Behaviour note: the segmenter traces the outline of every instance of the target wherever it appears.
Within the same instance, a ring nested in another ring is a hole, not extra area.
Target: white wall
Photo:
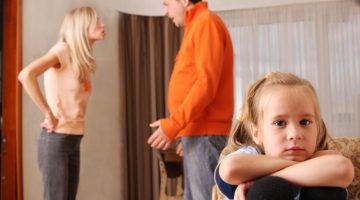
[[[120,11],[124,13],[139,15],[148,16],[159,16],[163,15],[162,2],[162,0],[118,0],[114,3],[114,7]]]
[[[338,1],[345,1],[343,0],[208,0],[210,9],[218,11],[253,8],[260,7],[264,7],[286,5],[292,4],[307,3],[321,2]],[[162,0],[117,0],[114,4],[115,8],[122,12],[138,15],[153,16],[163,16],[162,4]]]
[[[87,113],[86,132],[82,142],[81,151],[81,168],[78,200],[111,200],[126,199],[126,188],[121,182],[125,175],[123,171],[125,155],[121,155],[124,139],[122,113],[125,113],[122,98],[124,94],[122,72],[119,66],[118,53],[118,24],[119,12],[112,7],[113,0],[61,0],[56,1],[42,0],[24,0],[23,5],[23,61],[24,67],[34,59],[46,53],[57,40],[60,25],[66,12],[74,7],[87,5],[95,8],[106,27],[106,40],[95,44],[94,53],[98,68],[92,82],[93,86]],[[43,118],[38,108],[30,100],[27,95],[23,92],[23,150],[24,200],[37,200],[42,199],[42,183],[38,167],[36,145],[40,130],[39,125]]]

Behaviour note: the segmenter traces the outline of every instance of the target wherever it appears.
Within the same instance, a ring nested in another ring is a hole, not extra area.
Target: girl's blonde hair
[[[327,149],[327,145],[328,133],[325,124],[322,119],[320,113],[320,109],[317,96],[315,91],[310,82],[295,75],[290,73],[282,72],[270,72],[258,80],[247,89],[246,94],[244,99],[244,103],[239,113],[230,133],[228,144],[226,149],[231,152],[236,150],[243,146],[249,146],[247,145],[255,146],[258,150],[264,154],[264,151],[262,147],[258,145],[253,141],[251,132],[254,125],[257,126],[261,119],[262,115],[262,110],[260,102],[264,95],[264,89],[270,86],[278,85],[287,86],[302,86],[309,89],[310,93],[310,97],[314,103],[315,109],[315,117],[317,128],[318,135],[316,151],[321,150]]]
[[[95,10],[90,7],[81,7],[79,8],[75,8],[68,12],[63,21],[60,31],[59,42],[64,42],[68,45],[70,53],[71,65],[80,82],[85,82],[88,78],[90,74],[95,72],[95,63],[94,59],[92,55],[92,50],[88,40],[88,36],[90,27],[95,26],[97,22],[98,17]]]

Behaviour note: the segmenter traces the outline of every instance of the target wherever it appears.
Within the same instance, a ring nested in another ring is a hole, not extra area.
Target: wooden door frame
[[[22,0],[3,0],[3,65],[3,102],[2,109],[3,123],[2,132],[6,142],[2,144],[2,148],[6,151],[2,156],[1,165],[2,171],[1,192],[1,200],[23,200],[23,186],[22,163],[22,149],[21,124],[21,120],[20,116],[21,110],[21,90],[19,82],[17,80],[17,75],[22,67]]]

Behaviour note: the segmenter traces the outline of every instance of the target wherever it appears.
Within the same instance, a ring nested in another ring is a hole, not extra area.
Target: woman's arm
[[[319,151],[310,159],[288,167],[280,170],[271,175],[281,177],[295,184],[302,186],[324,186],[341,187],[345,188],[352,182],[354,175],[354,168],[352,162],[348,159],[340,154],[333,151]]]
[[[246,154],[236,154],[224,158],[219,167],[219,174],[222,179],[226,182],[233,185],[237,185],[259,178],[259,177],[269,175],[287,167],[291,166],[297,163],[297,162],[280,158],[277,158],[264,155]]]
[[[50,123],[56,121],[51,111],[49,106],[44,97],[42,93],[38,82],[36,78],[45,72],[45,71],[51,67],[59,64],[59,59],[55,54],[51,53],[47,53],[47,54],[37,59],[32,62],[19,73],[18,78],[19,80],[30,97],[45,115],[45,122],[48,118],[50,121]]]

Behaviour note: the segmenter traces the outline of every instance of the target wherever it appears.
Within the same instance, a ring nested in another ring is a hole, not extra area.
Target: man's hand
[[[171,141],[165,134],[162,129],[160,125],[160,121],[159,120],[150,124],[150,127],[155,128],[157,128],[155,132],[149,137],[148,141],[147,141],[149,145],[151,145],[152,148],[155,148],[165,150],[170,146]]]
[[[176,154],[182,157],[183,153],[181,141],[177,146],[176,150]]]

